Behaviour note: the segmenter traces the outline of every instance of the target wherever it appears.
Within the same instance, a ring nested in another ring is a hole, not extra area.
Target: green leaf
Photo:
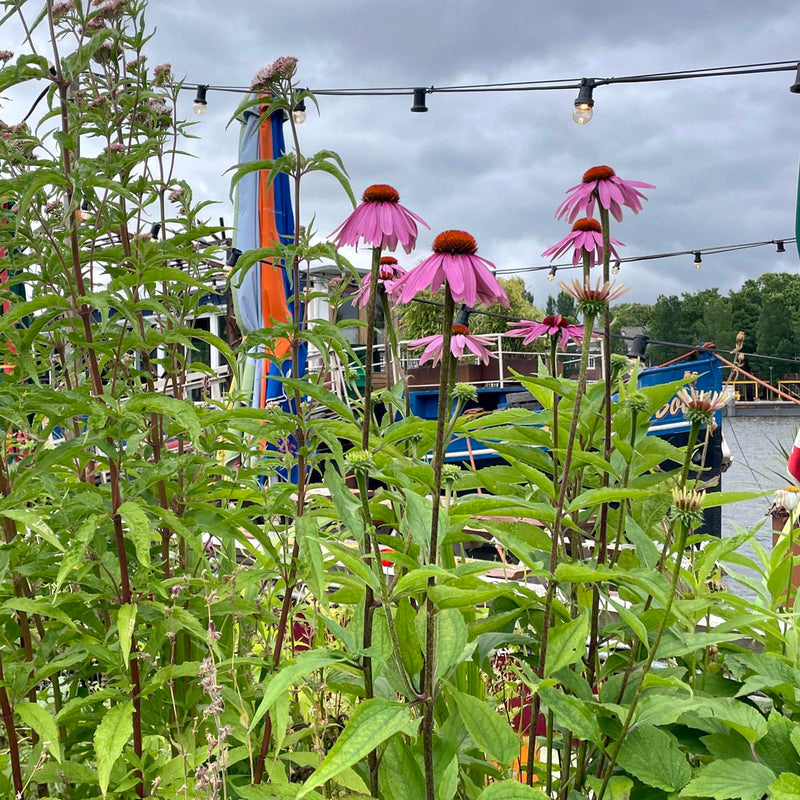
[[[125,745],[131,737],[133,729],[133,701],[126,701],[115,706],[107,712],[95,731],[93,740],[97,763],[97,775],[100,788],[104,798],[107,792],[112,768],[121,754]]]
[[[634,785],[632,780],[625,776],[617,775],[610,778],[606,791],[606,796],[611,800],[629,800],[631,791]],[[587,782],[594,791],[596,796],[598,796],[604,779],[594,776],[587,776]]]
[[[558,625],[551,630],[548,638],[545,664],[544,677],[550,677],[563,668],[572,665],[582,658],[585,652],[587,639],[589,632],[589,618],[587,614],[583,614],[566,623]]]
[[[520,753],[520,741],[503,716],[485,701],[466,693],[452,690],[453,695],[457,702],[459,713],[463,722],[474,742],[490,759],[498,762],[502,765],[509,765]]]
[[[126,403],[126,410],[139,412],[144,411],[161,414],[175,422],[179,427],[187,432],[191,441],[195,444],[201,437],[201,428],[198,417],[197,411],[191,402],[177,399],[166,395],[151,393],[134,394]]]
[[[297,796],[298,800],[315,788],[332,779],[340,772],[358,762],[381,743],[402,730],[411,719],[409,707],[404,704],[388,701],[381,698],[373,698],[362,703],[356,707],[344,729],[318,769],[307,779]]]
[[[36,703],[21,701],[16,704],[14,708],[23,723],[35,731],[48,750],[59,763],[61,762],[61,750],[56,722],[50,713]]]
[[[121,504],[118,509],[118,513],[130,533],[135,549],[138,561],[146,568],[150,567],[150,550],[152,539],[150,526],[148,518],[144,511],[135,503],[128,501]]]
[[[437,616],[436,625],[435,679],[438,680],[446,674],[451,667],[457,664],[462,653],[467,644],[467,629],[461,612],[455,609],[442,610]]]
[[[400,598],[395,615],[395,626],[403,664],[410,675],[414,676],[422,669],[423,659],[419,637],[416,630],[415,623],[416,614],[408,598]]]
[[[117,625],[121,650],[126,670],[129,665],[129,659],[132,637],[136,621],[137,608],[136,604],[124,604],[119,609],[117,616]]]
[[[360,510],[360,506],[358,501],[347,487],[339,472],[332,464],[328,464],[325,471],[325,485],[329,490],[343,527],[353,535],[359,543],[364,544],[364,525]]]
[[[554,688],[544,688],[539,690],[542,703],[552,710],[559,725],[563,729],[572,731],[574,736],[597,744],[601,743],[601,735],[597,718],[588,704],[571,695],[567,695]]]
[[[11,519],[24,525],[58,550],[63,553],[66,549],[56,537],[51,529],[44,521],[41,517],[31,511],[19,509],[1,509],[0,516]]]
[[[285,692],[302,678],[316,670],[343,660],[343,655],[334,651],[320,650],[310,650],[300,655],[295,662],[281,669],[271,678],[264,695],[251,721],[249,730],[252,731],[280,694]]]
[[[684,756],[678,748],[675,738],[670,734],[651,725],[640,725],[627,732],[621,747],[618,758],[619,765],[626,771],[647,785],[670,792],[678,791],[691,777],[691,769]]]
[[[694,778],[683,788],[680,797],[709,797],[718,800],[760,800],[767,792],[770,785],[775,779],[774,773],[767,767],[759,763],[737,759],[714,760],[701,768]]]
[[[793,773],[784,772],[780,774],[778,778],[769,785],[769,793],[770,800],[800,800],[800,775]]]
[[[295,531],[298,541],[301,557],[301,563],[307,566],[306,579],[311,590],[318,602],[325,604],[326,599],[325,590],[325,573],[323,561],[323,555],[318,531],[314,518],[308,515],[303,515],[295,518]]]
[[[396,735],[389,740],[380,760],[379,774],[381,790],[386,800],[418,800],[425,796],[425,781],[421,770],[411,750],[400,735]],[[398,780],[398,776],[402,776],[402,780]]]
[[[548,800],[548,796],[540,790],[514,780],[506,780],[504,781],[494,782],[487,787],[478,795],[477,800]]]

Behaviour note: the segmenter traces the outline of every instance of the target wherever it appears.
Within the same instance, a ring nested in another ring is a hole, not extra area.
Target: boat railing
[[[776,387],[765,385],[754,380],[741,379],[730,382],[735,394],[736,402],[748,402],[771,401],[792,402],[785,396],[781,396],[781,392],[792,397],[800,399],[800,380],[792,379],[778,380]]]

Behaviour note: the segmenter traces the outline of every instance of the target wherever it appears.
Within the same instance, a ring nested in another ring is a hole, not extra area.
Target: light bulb
[[[593,111],[592,107],[585,105],[576,105],[573,110],[572,115],[573,121],[580,125],[588,123],[593,118]]]
[[[702,266],[702,259],[700,251],[695,251],[694,256],[694,265],[696,269],[700,269]]]
[[[547,276],[547,280],[549,281],[553,281],[555,277],[556,273],[556,269],[551,269]]]
[[[206,113],[207,107],[207,102],[201,102],[195,101],[193,105],[193,110],[196,115],[202,115]]]
[[[616,260],[611,269],[612,274],[618,274],[620,270],[620,261]]]
[[[297,125],[303,124],[306,120],[307,115],[305,108],[296,108],[292,111],[294,123]]]

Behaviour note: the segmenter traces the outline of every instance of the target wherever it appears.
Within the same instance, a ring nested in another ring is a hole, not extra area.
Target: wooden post
[[[781,507],[776,507],[771,511],[772,521],[772,538],[773,548],[776,546],[782,537],[784,528],[789,518],[789,512]],[[795,528],[793,535],[793,543],[792,548],[794,559],[794,566],[792,572],[792,586],[796,588],[800,588],[800,528]],[[792,598],[790,605],[794,605],[794,599]]]

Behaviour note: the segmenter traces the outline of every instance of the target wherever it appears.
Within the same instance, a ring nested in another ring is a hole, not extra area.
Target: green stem
[[[554,574],[557,566],[558,544],[561,532],[568,481],[582,401],[586,386],[586,376],[591,338],[588,334],[583,337],[579,375],[576,390],[576,395],[563,465],[559,482],[559,494],[556,503],[556,511],[553,525],[548,578],[545,598],[538,668],[538,676],[542,678],[544,670],[549,630],[551,623],[552,605],[555,592],[556,582]],[[529,730],[529,745],[527,767],[527,784],[533,786],[533,769],[536,725],[540,704],[538,692],[534,697],[533,707]],[[584,323],[586,332],[591,331],[594,320],[594,314],[586,314]]]
[[[408,377],[401,363],[398,339],[391,307],[388,296],[382,288],[380,294],[383,309],[387,336],[391,350],[393,369],[393,381],[399,379],[402,383],[404,392],[405,404],[404,412],[406,418],[410,417],[410,391],[408,381]]]
[[[636,708],[644,687],[644,679],[650,670],[668,622],[680,575],[682,559],[689,531],[688,527],[683,521],[679,521],[679,533],[675,561],[669,593],[659,624],[654,641],[642,670],[642,674],[629,708],[620,734],[617,738],[604,775],[602,785],[596,800],[603,800],[609,782],[623,742],[629,730]]]
[[[370,276],[370,292],[367,313],[366,346],[364,370],[365,383],[364,390],[364,416],[362,422],[362,437],[361,446],[363,450],[369,449],[369,436],[372,418],[371,402],[373,383],[373,369],[374,347],[373,343],[375,327],[375,312],[377,293],[377,285],[381,253],[379,246],[372,249],[372,264]]]
[[[455,305],[449,287],[446,283],[443,313],[443,335],[436,438],[433,456],[433,481],[431,527],[429,541],[428,564],[435,565],[438,560],[438,532],[442,478],[442,469],[446,444],[445,432],[449,421],[450,401],[450,346]],[[423,723],[423,758],[426,788],[426,800],[435,800],[433,750],[434,709],[435,693],[434,689],[435,665],[435,607],[430,594],[425,594],[426,620],[425,660],[423,670],[423,688],[424,702]],[[428,581],[429,590],[436,584],[433,576]]]

